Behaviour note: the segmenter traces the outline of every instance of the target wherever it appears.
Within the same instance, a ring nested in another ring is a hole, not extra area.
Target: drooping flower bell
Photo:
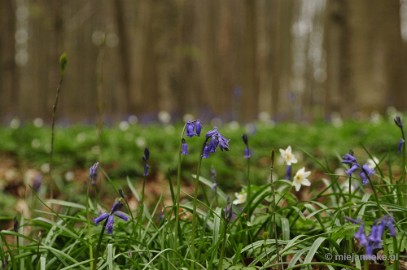
[[[128,221],[128,216],[124,213],[118,210],[124,205],[121,201],[122,200],[117,200],[113,205],[111,209],[110,214],[106,212],[103,213],[94,219],[94,223],[97,225],[102,221],[107,219],[106,225],[106,229],[108,234],[112,234],[113,232],[114,218],[114,216],[116,216],[125,221]]]

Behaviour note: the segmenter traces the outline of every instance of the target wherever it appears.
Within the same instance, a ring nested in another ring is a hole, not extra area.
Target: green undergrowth
[[[404,143],[399,154],[396,147],[402,135],[392,120],[376,123],[346,122],[339,128],[326,123],[302,124],[279,123],[274,125],[258,123],[242,127],[235,124],[223,124],[213,136],[204,137],[214,127],[204,123],[201,136],[186,136],[184,125],[130,125],[125,128],[104,128],[101,133],[89,126],[57,127],[55,137],[53,171],[44,177],[41,188],[27,187],[24,199],[28,207],[27,212],[0,213],[1,228],[0,237],[0,259],[3,269],[366,269],[373,265],[396,270],[406,261],[407,204],[406,155]],[[0,131],[0,151],[35,168],[49,162],[50,129],[25,125],[18,128],[3,127]],[[62,174],[77,167],[87,171],[95,162],[99,162],[86,181],[64,181]],[[161,187],[170,196],[158,195],[152,204],[145,203],[152,196],[145,187],[160,174],[165,180]],[[280,149],[288,151],[288,145],[297,160],[291,164],[281,158]],[[56,181],[57,197],[49,197],[50,181]],[[181,155],[182,143],[188,143],[188,155]],[[206,147],[217,150],[204,159]],[[347,164],[346,153],[357,159]],[[369,159],[374,160],[369,169],[363,166]],[[247,146],[250,150],[251,157],[243,157]],[[302,185],[298,192],[293,184],[296,181]],[[368,242],[364,244],[360,235],[366,235]],[[248,143],[241,139],[243,134],[247,135]],[[374,233],[379,226],[383,231]]]

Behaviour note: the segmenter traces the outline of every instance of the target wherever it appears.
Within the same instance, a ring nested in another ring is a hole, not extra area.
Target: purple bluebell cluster
[[[186,136],[191,137],[196,136],[200,136],[202,129],[202,125],[200,121],[201,120],[195,120],[193,121],[187,121],[186,125],[185,126],[185,130]],[[187,144],[185,139],[183,138],[182,137],[181,151],[181,155],[187,155],[189,154],[188,149],[188,144]]]
[[[242,137],[242,139],[246,147],[245,146],[244,154],[244,158],[247,159],[251,157],[251,151],[248,144],[248,136],[245,134],[243,134]]]
[[[220,132],[219,134],[217,127],[215,127],[215,128],[207,132],[206,136],[206,140],[204,145],[202,154],[202,158],[209,158],[210,153],[215,153],[217,148],[219,147],[221,151],[228,151],[229,149],[229,142],[230,140],[225,138]]]
[[[97,176],[98,176],[98,172],[99,162],[96,162],[95,164],[90,167],[89,172],[89,177],[91,180],[91,184],[94,185],[96,184]]]
[[[356,171],[360,169],[359,175],[362,180],[362,184],[364,185],[368,183],[368,180],[370,176],[374,174],[375,171],[366,164],[360,165],[357,161],[352,152],[343,156],[341,163],[346,164],[350,167],[346,172],[347,175],[350,176]]]
[[[144,154],[142,158],[142,160],[143,160],[145,164],[144,168],[144,172],[143,174],[144,176],[148,176],[149,170],[149,166],[148,161],[150,154],[150,152],[148,148],[145,148],[144,150]]]
[[[402,120],[401,120],[400,116],[396,116],[394,119],[395,124],[398,126],[401,132],[402,137],[399,142],[398,145],[398,153],[401,154],[403,146],[405,142],[405,136],[403,126]]]
[[[110,212],[110,214],[106,212],[103,213],[94,219],[94,223],[97,225],[102,221],[107,219],[106,225],[105,227],[107,231],[108,234],[112,234],[113,232],[114,218],[114,216],[116,216],[120,218],[125,221],[128,221],[128,216],[124,213],[118,210],[123,206],[123,203],[119,200],[114,203]]]
[[[188,137],[199,136],[200,136],[200,134],[202,129],[202,125],[199,119],[194,121],[187,121],[186,126],[186,134]]]
[[[383,240],[382,241],[383,234],[386,228],[388,229],[389,233],[392,237],[396,237],[396,231],[394,225],[394,219],[390,216],[386,216],[382,218],[372,226],[370,234],[367,236],[365,233],[364,224],[362,223],[359,228],[357,232],[354,236],[359,242],[361,246],[365,247],[367,257],[373,255],[373,250],[376,249],[382,248],[382,244]]]

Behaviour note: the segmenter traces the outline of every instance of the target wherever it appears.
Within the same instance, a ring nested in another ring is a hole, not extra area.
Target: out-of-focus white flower
[[[146,145],[146,141],[144,137],[137,137],[135,141],[136,145],[141,148],[145,147]]]
[[[19,128],[21,123],[19,119],[17,118],[13,118],[10,122],[9,126],[13,129],[15,129]]]
[[[138,120],[137,116],[135,115],[130,115],[128,118],[128,122],[131,124],[137,124]]]
[[[343,121],[339,113],[332,113],[331,117],[331,121],[333,126],[338,128],[342,126],[343,125]]]
[[[244,192],[239,192],[241,193],[235,193],[235,195],[236,199],[233,202],[234,205],[242,204],[246,202],[247,196],[248,195]]]
[[[263,111],[259,113],[258,116],[259,121],[264,122],[269,122],[271,120],[270,113],[266,111]]]
[[[124,131],[128,130],[129,126],[129,123],[126,121],[121,121],[119,125],[120,130]]]
[[[163,124],[167,124],[170,123],[171,119],[171,115],[166,111],[161,111],[158,113],[158,117],[159,121],[163,123]]]
[[[48,173],[50,171],[50,167],[49,163],[45,163],[41,165],[41,171],[44,173]]]
[[[44,123],[43,119],[39,118],[35,118],[33,121],[34,126],[40,128],[41,126],[42,128]]]
[[[286,165],[290,165],[289,166],[294,163],[297,163],[297,160],[295,156],[292,152],[291,146],[288,146],[287,149],[279,149],[280,153],[286,164]]]
[[[75,176],[74,172],[70,171],[67,171],[64,176],[66,181],[70,181],[74,180]]]
[[[293,180],[293,184],[297,192],[298,191],[299,191],[301,187],[301,185],[308,186],[312,185],[311,184],[311,182],[306,178],[312,173],[308,171],[305,171],[305,169],[303,166],[301,169],[297,171],[296,175],[295,175]]]
[[[379,159],[378,158],[373,156],[373,159],[368,159],[366,163],[367,164],[369,168],[374,169],[379,162]]]

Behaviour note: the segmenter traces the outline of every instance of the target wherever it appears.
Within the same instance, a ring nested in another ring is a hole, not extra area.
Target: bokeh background
[[[156,121],[159,112],[168,112],[172,119],[179,119],[187,112],[203,119],[215,117],[246,122],[258,119],[289,120],[294,121],[329,119],[332,115],[353,118],[384,112],[389,106],[404,111],[407,107],[407,0],[210,0],[81,0],[59,1],[37,0],[1,0],[0,6],[0,120],[6,122],[15,117],[28,121],[39,117],[50,123],[57,85],[60,79],[59,60],[61,53],[67,52],[68,60],[58,110],[59,122],[95,121],[100,116],[105,122],[123,120],[134,114],[140,122]]]

